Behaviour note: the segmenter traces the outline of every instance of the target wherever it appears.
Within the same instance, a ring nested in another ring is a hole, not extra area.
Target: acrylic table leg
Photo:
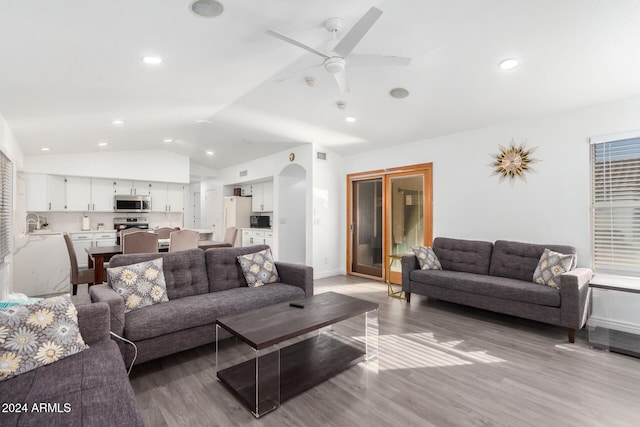
[[[378,338],[379,332],[378,313],[378,309],[374,309],[365,313],[366,318],[365,325],[365,339],[366,351],[365,360],[370,360],[378,355]]]

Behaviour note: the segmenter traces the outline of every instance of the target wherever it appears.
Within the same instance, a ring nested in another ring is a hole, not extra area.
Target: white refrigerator
[[[228,196],[224,198],[223,225],[224,230],[223,230],[222,234],[223,236],[228,227],[244,228],[250,228],[250,217],[252,213],[252,197]],[[236,238],[235,247],[241,247],[242,232],[239,229]]]

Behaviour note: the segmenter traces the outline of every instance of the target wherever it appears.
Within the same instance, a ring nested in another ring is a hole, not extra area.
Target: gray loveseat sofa
[[[123,298],[107,285],[90,286],[91,301],[108,303],[111,310],[111,331],[135,343],[138,351],[136,364],[213,342],[216,338],[215,322],[217,318],[269,305],[303,298],[313,294],[313,271],[311,267],[279,262],[275,263],[281,281],[254,288],[248,288],[236,256],[257,252],[269,248],[265,244],[251,247],[199,249],[167,253],[116,255],[109,261],[110,267],[128,265],[162,257],[164,273],[169,301],[138,309],[125,314]],[[133,346],[119,343],[127,366],[134,358]]]
[[[110,338],[109,329],[110,318],[108,305],[104,303],[98,304],[77,305],[79,330],[89,348],[71,356],[0,382],[0,402],[7,405],[0,415],[0,426],[144,426],[143,419],[132,389],[117,344]]]
[[[402,290],[406,292],[408,303],[412,293],[551,324],[567,328],[569,342],[575,342],[575,331],[583,327],[586,321],[590,293],[588,285],[593,272],[586,268],[576,268],[561,275],[560,289],[533,283],[533,275],[545,248],[565,254],[576,254],[576,249],[570,246],[533,244],[500,240],[493,243],[489,242],[444,238],[435,238],[432,247],[442,266],[442,270],[421,270],[416,255],[407,255],[402,258]]]

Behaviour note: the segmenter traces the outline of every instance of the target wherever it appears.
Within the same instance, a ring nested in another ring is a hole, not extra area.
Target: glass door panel
[[[394,255],[411,253],[413,247],[424,245],[425,241],[425,174],[400,174],[388,175],[389,218],[388,237],[388,255]],[[391,283],[401,283],[401,261],[394,258],[389,266],[389,278]]]
[[[351,230],[352,234],[351,257],[352,261],[351,270],[353,272],[383,278],[383,270],[383,178],[378,178],[355,181],[352,182],[353,207],[352,211]]]

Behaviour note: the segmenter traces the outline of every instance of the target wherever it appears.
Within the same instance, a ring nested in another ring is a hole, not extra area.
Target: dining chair
[[[95,273],[93,268],[83,269],[79,269],[75,249],[68,233],[64,233],[63,235],[68,252],[71,266],[70,275],[70,280],[72,287],[72,294],[77,295],[77,285],[86,283],[90,286],[94,284]]]
[[[122,254],[142,253],[158,253],[158,235],[154,233],[144,232],[139,232],[137,233],[127,233],[121,236]]]
[[[179,231],[173,231],[170,235],[169,248],[169,252],[173,252],[196,248],[198,247],[199,235],[198,231],[190,230],[181,230]]]
[[[158,234],[158,238],[161,239],[169,239],[172,232],[176,231],[176,229],[171,227],[162,227],[157,229],[156,230],[155,228],[154,233]]]
[[[127,229],[126,229],[119,231],[119,241],[121,246],[122,244],[122,237],[127,234],[134,233],[142,232],[146,232],[146,230],[138,228],[129,228]]]
[[[236,239],[238,231],[238,228],[234,227],[228,227],[225,232],[225,236],[223,241],[226,243],[231,244],[232,247],[235,247]]]

